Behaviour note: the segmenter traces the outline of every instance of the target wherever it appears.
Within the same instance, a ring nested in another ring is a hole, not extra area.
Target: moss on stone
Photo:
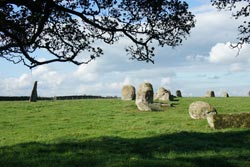
[[[216,129],[233,128],[250,128],[250,113],[242,113],[238,114],[222,114],[212,115],[208,117],[207,118],[209,126]]]

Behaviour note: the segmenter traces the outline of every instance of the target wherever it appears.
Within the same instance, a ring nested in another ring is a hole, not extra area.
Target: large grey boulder
[[[214,91],[207,91],[206,93],[206,97],[215,97],[215,95]]]
[[[152,84],[148,83],[144,83],[140,84],[138,89],[137,91],[136,98],[136,102],[137,108],[141,111],[152,111],[152,108],[150,106],[153,102],[153,96],[154,94]]]
[[[136,95],[135,88],[134,86],[130,85],[124,85],[122,88],[122,98],[121,96],[122,100],[135,100]]]
[[[158,91],[155,97],[155,100],[170,101],[172,100],[172,96],[170,91],[162,87],[161,86],[158,90]]]
[[[38,95],[37,94],[37,82],[36,80],[33,86],[33,87],[29,101],[32,102],[36,102],[37,100]]]
[[[191,118],[196,119],[205,119],[209,116],[212,115],[217,114],[217,112],[215,108],[213,106],[206,102],[201,101],[197,101],[192,103],[191,103],[189,107],[189,114]]]

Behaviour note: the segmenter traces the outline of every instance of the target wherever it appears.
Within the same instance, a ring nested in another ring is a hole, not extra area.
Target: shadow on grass
[[[173,107],[175,107],[179,105],[179,103],[177,102],[172,102],[171,105]]]
[[[250,166],[250,130],[244,130],[246,131],[232,132],[201,133],[189,132],[183,132],[147,138],[135,139],[127,139],[116,137],[102,137],[84,141],[70,141],[54,144],[32,143],[26,143],[0,148],[0,166],[3,167],[110,167],[114,166],[121,167],[125,166],[134,167],[163,167],[167,166],[174,167],[180,166],[184,167],[189,166],[196,166],[210,167],[214,166],[223,167]]]

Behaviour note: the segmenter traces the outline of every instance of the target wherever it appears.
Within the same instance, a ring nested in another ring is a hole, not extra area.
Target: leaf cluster
[[[132,44],[125,49],[132,58],[140,61],[153,62],[154,52],[153,42],[157,42],[162,47],[166,45],[174,47],[180,45],[194,26],[194,15],[188,11],[188,4],[179,0],[82,0],[29,0],[25,1],[15,0],[0,0],[0,56],[14,63],[22,62],[25,65],[31,68],[40,65],[55,62],[71,62],[78,65],[87,63],[103,54],[103,49],[95,44],[100,41],[111,45],[123,38],[128,38]],[[35,55],[37,50],[45,50],[50,54],[50,58],[46,60],[42,60]],[[78,57],[83,54],[85,57],[84,61]]]

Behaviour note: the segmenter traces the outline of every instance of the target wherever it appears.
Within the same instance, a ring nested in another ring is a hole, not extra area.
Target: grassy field
[[[250,166],[250,129],[234,129],[214,130],[209,128],[206,120],[192,120],[188,114],[188,107],[191,102],[199,100],[206,101],[213,105],[217,109],[218,113],[229,113],[250,112],[250,98],[238,97],[231,97],[229,98],[180,98],[173,102],[174,107],[170,108],[164,108],[164,112],[139,112],[133,102],[129,101],[122,101],[118,99],[106,100],[108,99],[90,100],[58,101],[40,101],[36,103],[22,102],[0,102],[0,166],[3,167],[167,167],[189,166],[196,167],[211,167],[215,166],[222,167],[245,167]]]

